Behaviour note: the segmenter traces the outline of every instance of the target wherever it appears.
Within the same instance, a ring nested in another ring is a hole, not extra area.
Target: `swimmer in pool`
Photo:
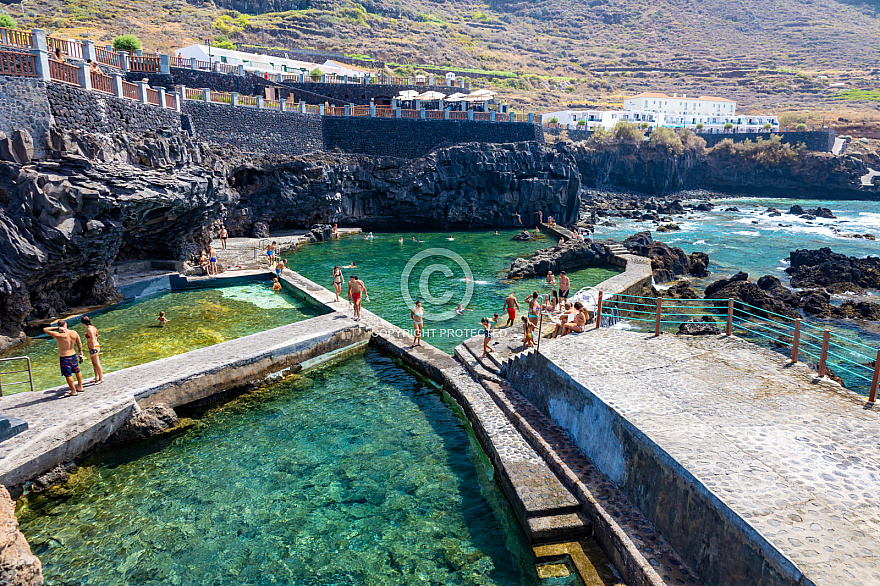
[[[463,315],[465,311],[472,311],[472,310],[464,308],[462,304],[460,302],[456,307],[455,311],[457,315]]]
[[[169,323],[169,321],[165,316],[165,312],[160,310],[158,319],[156,320],[159,322],[160,326],[164,326],[165,324]]]
[[[272,291],[276,293],[281,293],[282,289],[282,288],[278,277],[273,278],[273,279]]]
[[[445,238],[449,241],[454,241],[455,239],[455,238],[450,236],[450,237]]]
[[[401,245],[402,244],[404,240],[403,237],[400,237],[398,241]]]

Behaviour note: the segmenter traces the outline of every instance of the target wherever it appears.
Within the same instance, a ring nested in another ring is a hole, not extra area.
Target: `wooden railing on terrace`
[[[33,48],[33,34],[27,31],[5,28],[0,27],[0,45],[24,48]]]
[[[138,85],[133,83],[122,80],[122,93],[124,98],[140,101],[140,94]]]
[[[0,75],[9,75],[33,77],[37,76],[35,57],[32,55],[24,53],[0,51]]]
[[[81,42],[75,40],[69,39],[68,40],[49,37],[47,39],[48,48],[50,53],[54,53],[56,49],[60,49],[63,55],[67,57],[82,60],[83,58],[83,51]]]
[[[169,58],[170,66],[178,68],[191,68],[191,58],[179,58],[175,56],[171,55]]]
[[[129,67],[129,71],[136,72],[159,72],[159,57],[144,56],[130,55],[128,59]]]
[[[119,69],[121,69],[121,57],[118,53],[99,47],[95,47],[95,60],[99,63]]]
[[[256,107],[258,105],[258,101],[256,96],[239,95],[238,98],[238,103],[239,105]]]
[[[147,103],[158,106],[161,105],[160,100],[159,91],[155,89],[151,88],[147,88],[146,93]]]
[[[91,82],[92,88],[97,91],[112,94],[114,93],[113,82],[112,78],[96,72],[90,72]]]
[[[60,62],[53,60],[49,61],[50,74],[51,80],[79,86],[78,75],[78,68],[69,64]]]
[[[165,101],[165,107],[169,109],[175,109],[176,107],[174,95],[171,94],[166,92],[164,97]]]
[[[232,94],[224,92],[211,92],[211,101],[218,104],[232,104]]]

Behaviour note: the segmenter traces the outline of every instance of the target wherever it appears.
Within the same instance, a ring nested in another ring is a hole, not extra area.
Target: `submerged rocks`
[[[638,232],[628,238],[621,244],[631,252],[651,259],[655,283],[664,283],[672,281],[679,275],[690,275],[700,277],[709,276],[708,268],[709,258],[706,253],[698,252],[687,255],[682,249],[671,247],[664,243],[652,240],[651,232]]]
[[[809,220],[812,220],[817,218],[836,219],[831,210],[827,208],[819,207],[812,209],[805,209],[799,205],[792,205],[787,213],[791,215],[796,215]]]
[[[40,560],[33,554],[24,536],[19,529],[18,522],[15,513],[15,504],[6,488],[0,484],[0,584],[11,586],[39,586],[43,584],[42,567]]]
[[[528,231],[524,231],[517,234],[510,239],[516,241],[531,241],[534,237]]]
[[[791,286],[799,288],[814,288],[835,287],[835,292],[848,291],[859,291],[863,289],[880,289],[880,258],[870,257],[860,259],[833,252],[830,248],[826,247],[815,250],[799,249],[789,254],[790,266],[785,271],[791,275]]]
[[[603,266],[607,264],[609,259],[609,251],[604,245],[590,241],[570,240],[551,248],[536,251],[531,258],[518,258],[512,263],[507,276],[508,279],[516,279],[544,275],[549,271],[556,273],[566,270]]]
[[[67,482],[70,476],[70,471],[73,467],[72,463],[71,465],[59,465],[48,472],[40,476],[33,481],[30,486],[30,491],[37,493],[43,492],[52,487]]]
[[[134,412],[131,417],[106,441],[109,445],[144,439],[159,434],[177,425],[178,421],[177,415],[172,408],[164,404],[159,404]]]

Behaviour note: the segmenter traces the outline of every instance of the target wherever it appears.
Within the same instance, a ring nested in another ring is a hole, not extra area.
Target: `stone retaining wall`
[[[524,123],[459,121],[356,117],[325,117],[324,122],[324,145],[327,152],[337,148],[344,152],[380,156],[392,156],[408,158],[421,157],[437,147],[466,142],[503,143],[530,141],[544,142],[543,132],[539,125]]]
[[[0,131],[10,137],[15,130],[28,130],[33,140],[35,158],[42,158],[46,151],[46,140],[51,120],[50,104],[46,96],[46,82],[35,78],[12,76],[0,76]]]
[[[216,144],[232,146],[245,152],[286,155],[298,155],[323,151],[322,120],[318,115],[270,110],[186,100],[183,104],[182,112],[185,117],[184,128],[191,130],[195,138]]]
[[[126,132],[138,134],[163,130],[180,131],[180,116],[175,110],[161,108],[95,91],[87,91],[81,88],[59,83],[48,83],[47,87],[48,101],[57,126],[67,130],[83,130],[98,134],[111,134],[117,132]]]

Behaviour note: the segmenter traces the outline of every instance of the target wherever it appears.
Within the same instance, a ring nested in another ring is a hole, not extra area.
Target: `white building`
[[[185,59],[194,58],[198,61],[205,63],[222,63],[235,66],[243,65],[245,70],[260,74],[267,73],[271,74],[278,73],[296,74],[305,73],[306,76],[316,68],[321,70],[325,74],[361,78],[371,73],[366,69],[334,61],[328,60],[321,64],[261,54],[243,52],[202,45],[192,45],[176,50],[175,55]]]
[[[591,130],[601,127],[609,130],[622,120],[642,125],[646,124],[651,128],[659,126],[663,127],[699,129],[703,132],[714,133],[724,132],[727,124],[733,124],[732,132],[766,132],[768,123],[770,131],[779,131],[778,117],[770,115],[736,115],[736,102],[724,98],[705,96],[696,98],[652,92],[645,92],[624,100],[624,110],[566,110],[542,114],[542,123],[546,123],[553,118],[557,118],[560,125]],[[582,119],[586,124],[578,125]]]

